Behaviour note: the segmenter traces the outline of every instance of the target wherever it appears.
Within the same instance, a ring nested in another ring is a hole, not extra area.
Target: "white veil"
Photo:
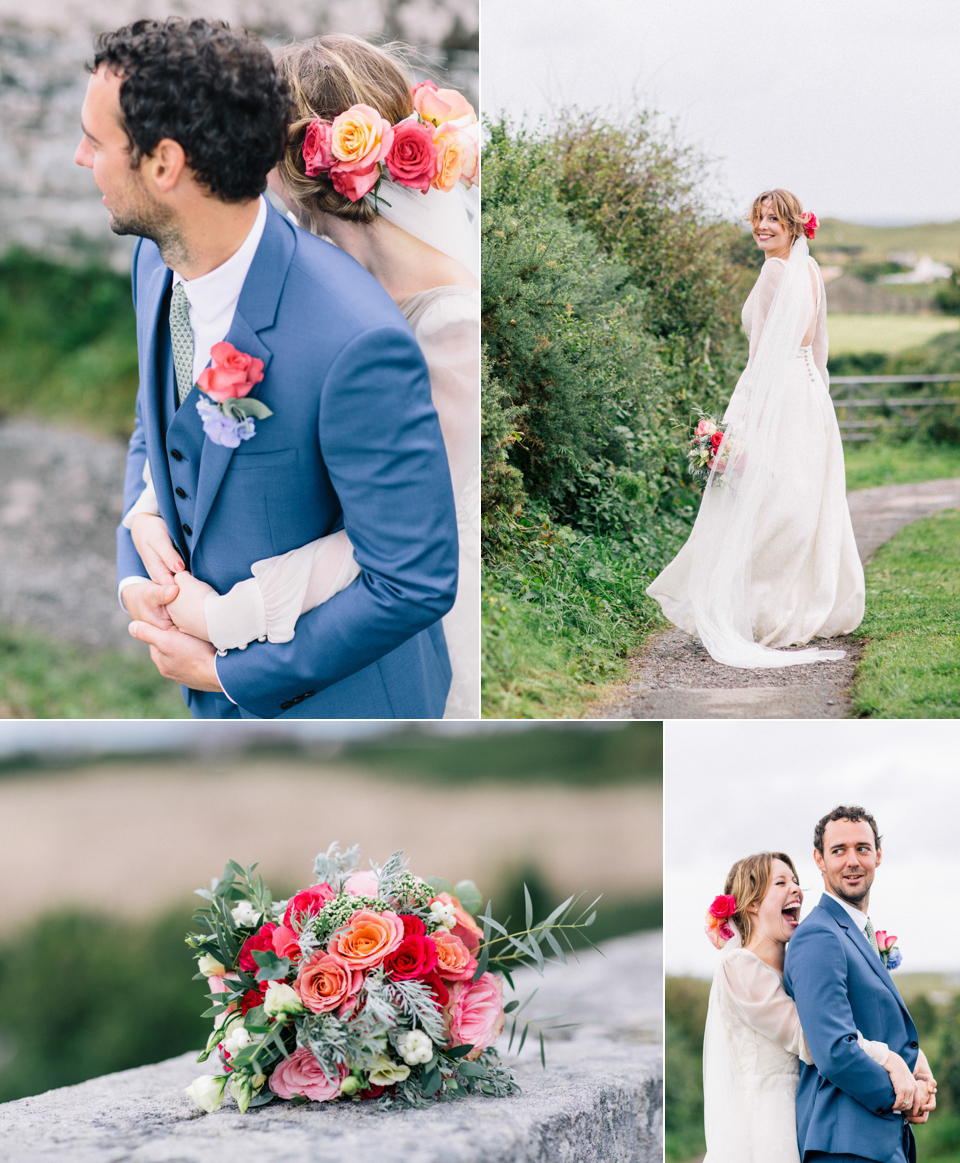
[[[806,240],[798,238],[785,262],[759,335],[724,416],[727,427],[706,487],[691,539],[695,544],[688,591],[698,634],[712,657],[727,665],[752,668],[785,666],[844,657],[844,652],[812,648],[790,651],[774,650],[755,641],[752,621],[751,590],[755,565],[750,549],[761,510],[768,519],[770,498],[789,494],[789,473],[803,473],[803,451],[788,447],[789,386],[812,315],[811,265]],[[820,317],[813,352],[818,365],[825,357],[825,323]],[[727,462],[722,481],[717,479],[717,465]],[[781,487],[784,473],[788,474],[788,489]],[[771,487],[779,474],[781,488]]]
[[[737,1075],[726,1026],[722,1015],[719,994],[721,987],[722,963],[718,962],[710,992],[704,1035],[703,1054],[704,1132],[708,1150],[704,1163],[738,1163],[742,1156],[742,1147],[736,1130],[740,1121],[740,1096],[736,1081]],[[733,937],[723,948],[740,948],[739,934],[735,932]]]
[[[475,278],[479,278],[480,258],[479,214],[479,189],[476,185],[469,190],[459,182],[449,193],[432,188],[424,192],[384,180],[381,185],[375,202],[371,195],[365,196],[384,219],[452,258],[468,269]]]

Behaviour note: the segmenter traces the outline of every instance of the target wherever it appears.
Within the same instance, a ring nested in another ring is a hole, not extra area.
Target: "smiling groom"
[[[915,1142],[909,1123],[927,1121],[927,1082],[936,1086],[918,1042],[917,1030],[892,979],[868,914],[870,891],[882,854],[876,820],[861,807],[842,805],[819,821],[814,833],[814,858],[823,876],[824,892],[811,914],[799,925],[787,947],[783,984],[796,1003],[802,1029],[815,1065],[801,1063],[796,1103],[800,1159],[804,1161],[915,1163]],[[898,1106],[890,1075],[860,1047],[857,1031],[866,1039],[884,1043],[904,1060],[915,1078],[902,1068],[907,1096]]]
[[[92,170],[115,233],[139,235],[132,265],[140,376],[136,422],[128,453],[123,512],[129,511],[142,489],[144,464],[148,461],[161,515],[187,570],[222,594],[249,575],[252,562],[286,552],[344,527],[353,545],[361,575],[347,588],[299,618],[293,640],[279,644],[258,642],[218,657],[212,645],[176,630],[165,610],[178,588],[151,581],[126,528],[117,530],[121,600],[132,616],[131,633],[148,644],[160,673],[179,682],[194,717],[440,717],[451,675],[440,619],[453,603],[457,577],[456,519],[444,447],[422,355],[402,315],[377,282],[346,254],[295,227],[263,199],[268,173],[281,157],[291,113],[289,95],[263,43],[218,23],[174,19],[142,22],[99,36],[82,114],[83,137],[75,161]],[[214,407],[195,386],[216,344],[226,341],[260,378],[245,401],[252,417],[235,449],[221,439],[235,419],[204,424]]]

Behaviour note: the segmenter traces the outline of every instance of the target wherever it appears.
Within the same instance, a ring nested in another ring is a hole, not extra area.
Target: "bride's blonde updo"
[[[297,117],[290,127],[287,147],[277,169],[287,190],[311,217],[320,210],[354,222],[371,223],[378,215],[365,199],[354,202],[337,192],[327,174],[307,177],[302,153],[307,126],[316,119],[330,121],[355,104],[367,104],[393,125],[413,113],[412,82],[398,56],[356,37],[345,35],[327,35],[281,48],[275,55],[276,70],[288,83],[295,102]]]
[[[724,893],[735,897],[736,910],[730,918],[740,935],[742,943],[746,947],[752,932],[752,920],[748,910],[762,901],[766,894],[772,877],[773,862],[778,859],[788,866],[798,880],[795,867],[790,857],[783,852],[761,852],[738,860],[732,867],[726,879]]]
[[[772,202],[776,215],[794,241],[803,235],[809,215],[805,215],[800,200],[791,192],[779,188],[763,192],[753,201],[747,220],[754,227],[762,220],[763,204],[768,201]]]

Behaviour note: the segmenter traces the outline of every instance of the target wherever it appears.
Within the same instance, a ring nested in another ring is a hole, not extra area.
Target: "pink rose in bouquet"
[[[230,343],[223,341],[211,347],[211,366],[203,370],[197,380],[197,386],[219,404],[228,399],[245,397],[264,377],[264,361],[239,351]]]
[[[360,910],[350,918],[345,926],[333,933],[330,939],[329,951],[336,953],[354,968],[372,968],[382,963],[384,959],[398,947],[403,939],[403,924],[398,915],[387,909],[379,914],[369,910]]]
[[[441,977],[447,980],[471,980],[476,970],[478,962],[456,934],[440,928],[434,935],[437,957],[437,969]]]
[[[448,1003],[445,1009],[449,1022],[451,1045],[472,1045],[473,1049],[465,1056],[472,1060],[479,1056],[480,1052],[492,1044],[502,1031],[505,1019],[502,1001],[502,980],[486,971],[475,983],[457,981],[450,986]]]
[[[363,982],[363,974],[333,953],[318,952],[302,963],[293,987],[306,1007],[315,1013],[331,1012],[339,1008],[359,991]]]
[[[353,872],[345,881],[344,886],[346,892],[352,895],[360,895],[370,897],[376,897],[378,884],[377,874],[371,870]]]
[[[334,1069],[337,1076],[335,1081],[328,1080],[313,1054],[306,1048],[300,1048],[278,1064],[270,1076],[270,1089],[281,1098],[290,1099],[297,1095],[302,1095],[313,1101],[326,1101],[334,1099],[339,1095],[343,1080],[349,1072],[345,1066]]]
[[[256,933],[246,939],[242,947],[236,964],[240,970],[252,974],[257,972],[258,966],[253,956],[254,952],[273,951],[273,933],[277,926],[270,922],[265,922]]]
[[[395,127],[393,144],[385,159],[385,165],[393,180],[408,187],[426,192],[436,171],[437,152],[432,128],[418,121],[408,119]]]
[[[294,920],[298,919],[301,923],[298,927],[302,929],[302,922],[304,918],[314,916],[321,911],[324,904],[335,898],[336,894],[329,884],[324,882],[310,887],[294,895],[289,901],[283,917],[283,925],[289,929],[294,929]]]

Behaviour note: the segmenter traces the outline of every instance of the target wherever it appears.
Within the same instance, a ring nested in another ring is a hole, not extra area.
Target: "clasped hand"
[[[208,638],[204,606],[205,597],[214,590],[188,573],[168,534],[162,518],[149,514],[138,514],[133,520],[131,530],[134,544],[152,580],[131,584],[123,589],[123,601],[133,620],[129,628],[130,633],[150,647],[151,658],[161,675],[196,690],[222,691],[214,664],[216,653]]]
[[[926,1058],[921,1049],[916,1067],[913,1073],[900,1055],[890,1050],[885,1066],[895,1091],[895,1098],[892,1110],[903,1114],[905,1120],[911,1123],[919,1123],[926,1122],[930,1113],[936,1106],[936,1081],[933,1076]]]

